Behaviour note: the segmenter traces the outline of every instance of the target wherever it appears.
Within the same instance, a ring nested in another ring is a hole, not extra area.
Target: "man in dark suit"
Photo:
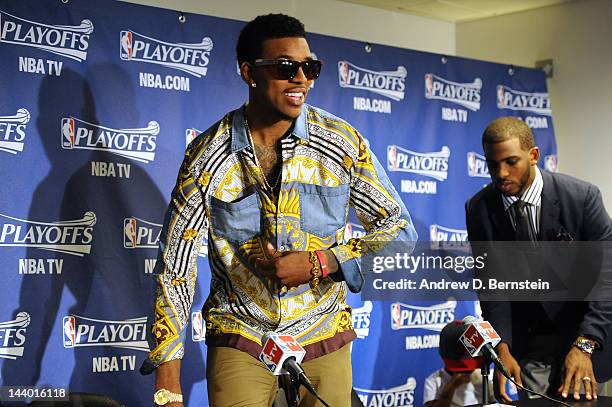
[[[537,164],[540,154],[530,129],[523,121],[514,117],[503,117],[495,120],[484,130],[482,142],[492,182],[466,202],[466,222],[470,242],[490,242],[520,240],[537,241],[555,240],[612,241],[612,222],[603,204],[600,192],[594,185],[565,175],[549,173],[538,169]],[[597,382],[603,382],[611,377],[612,348],[612,302],[604,301],[547,302],[533,301],[483,301],[481,303],[484,317],[500,332],[503,342],[496,348],[504,365],[516,381],[532,389],[553,394],[557,392],[566,398],[572,392],[577,400],[582,386],[587,399],[597,398]],[[506,379],[496,371],[496,397],[502,401],[510,401],[505,389]]]

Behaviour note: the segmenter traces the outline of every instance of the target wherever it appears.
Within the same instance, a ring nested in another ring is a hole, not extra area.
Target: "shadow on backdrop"
[[[34,221],[81,220],[84,228],[92,227],[91,254],[81,256],[29,248],[26,257],[61,263],[61,274],[24,275],[20,291],[20,302],[14,313],[25,311],[31,315],[24,357],[16,363],[4,363],[2,373],[3,385],[58,385],[58,366],[64,371],[73,365],[69,386],[70,391],[89,392],[108,395],[127,405],[142,405],[151,403],[153,388],[153,376],[141,376],[138,370],[147,350],[135,345],[149,329],[142,320],[153,313],[153,275],[145,273],[145,261],[156,258],[156,248],[132,249],[125,248],[125,219],[136,218],[157,224],[162,224],[167,202],[145,169],[162,161],[163,156],[146,164],[103,151],[62,148],[61,119],[73,117],[85,122],[110,128],[142,128],[147,126],[148,116],[138,112],[134,92],[127,73],[114,64],[98,64],[90,67],[85,76],[65,68],[61,77],[45,77],[39,90],[37,128],[51,167],[33,194],[28,219]],[[198,346],[189,346],[189,375],[184,375],[183,390],[188,396],[194,384],[204,378],[204,361]],[[76,340],[73,347],[65,342],[70,330],[62,328],[64,317],[74,315]],[[92,162],[115,166],[115,176],[95,176]],[[137,322],[128,321],[122,338],[117,329],[130,319],[141,319]],[[120,340],[111,345],[113,326]],[[118,166],[123,167],[122,178],[118,172]],[[89,325],[83,328],[79,336],[79,325]],[[86,242],[87,236],[81,235],[81,242]],[[129,178],[124,176],[129,167]]]

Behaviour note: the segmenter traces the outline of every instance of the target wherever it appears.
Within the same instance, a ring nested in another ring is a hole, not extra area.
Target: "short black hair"
[[[295,18],[284,14],[268,14],[259,16],[245,25],[240,33],[236,47],[236,51],[238,63],[251,62],[260,57],[262,50],[262,45],[265,40],[271,39],[297,37],[306,38],[306,34],[304,26],[302,22]]]
[[[522,150],[527,151],[536,146],[533,134],[528,125],[522,120],[516,117],[508,116],[498,118],[491,122],[484,131],[482,138],[482,146],[503,142],[515,138],[519,139]]]

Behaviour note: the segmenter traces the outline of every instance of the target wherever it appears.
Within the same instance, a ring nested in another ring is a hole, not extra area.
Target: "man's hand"
[[[269,259],[256,259],[256,270],[270,278],[289,288],[298,286],[310,281],[312,277],[311,273],[312,265],[309,260],[309,252],[303,251],[294,251],[281,253],[274,249],[271,243],[267,242],[263,247]]]
[[[443,393],[447,390],[454,392],[457,388],[464,384],[467,384],[470,380],[471,373],[453,373],[450,380],[449,381],[445,386],[443,392]]]
[[[521,369],[515,358],[513,357],[507,344],[503,342],[496,347],[497,352],[502,363],[511,377],[520,385],[522,385],[521,376]],[[506,403],[512,402],[512,399],[508,395],[506,391],[506,384],[507,380],[500,371],[496,367],[495,371],[494,382],[495,386],[494,387],[495,397],[500,401]]]
[[[174,393],[182,394],[180,382],[180,360],[176,359],[162,364],[156,369],[156,376],[155,391],[161,388],[164,388]],[[184,403],[169,403],[164,407],[183,407]]]
[[[468,383],[470,380],[470,373],[453,373],[450,380],[446,383],[437,399],[425,403],[425,407],[447,407],[451,406],[453,397],[455,392],[457,388],[464,384]]]
[[[562,384],[558,390],[562,397],[567,398],[573,383],[573,395],[576,400],[581,399],[579,394],[581,383],[584,385],[585,392],[587,400],[597,399],[597,382],[593,370],[592,362],[590,356],[573,346],[565,358]]]

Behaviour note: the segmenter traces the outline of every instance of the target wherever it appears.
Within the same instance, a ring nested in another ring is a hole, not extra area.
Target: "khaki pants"
[[[273,375],[262,362],[246,353],[230,347],[209,347],[207,353],[207,378],[209,403],[211,407],[258,406],[271,406],[278,390],[278,377]],[[304,370],[316,389],[319,396],[332,406],[337,407],[350,407],[351,401],[352,377],[350,353],[350,345],[346,345],[340,349],[327,355],[302,363]],[[300,393],[300,407],[323,407],[321,403],[301,386]]]

